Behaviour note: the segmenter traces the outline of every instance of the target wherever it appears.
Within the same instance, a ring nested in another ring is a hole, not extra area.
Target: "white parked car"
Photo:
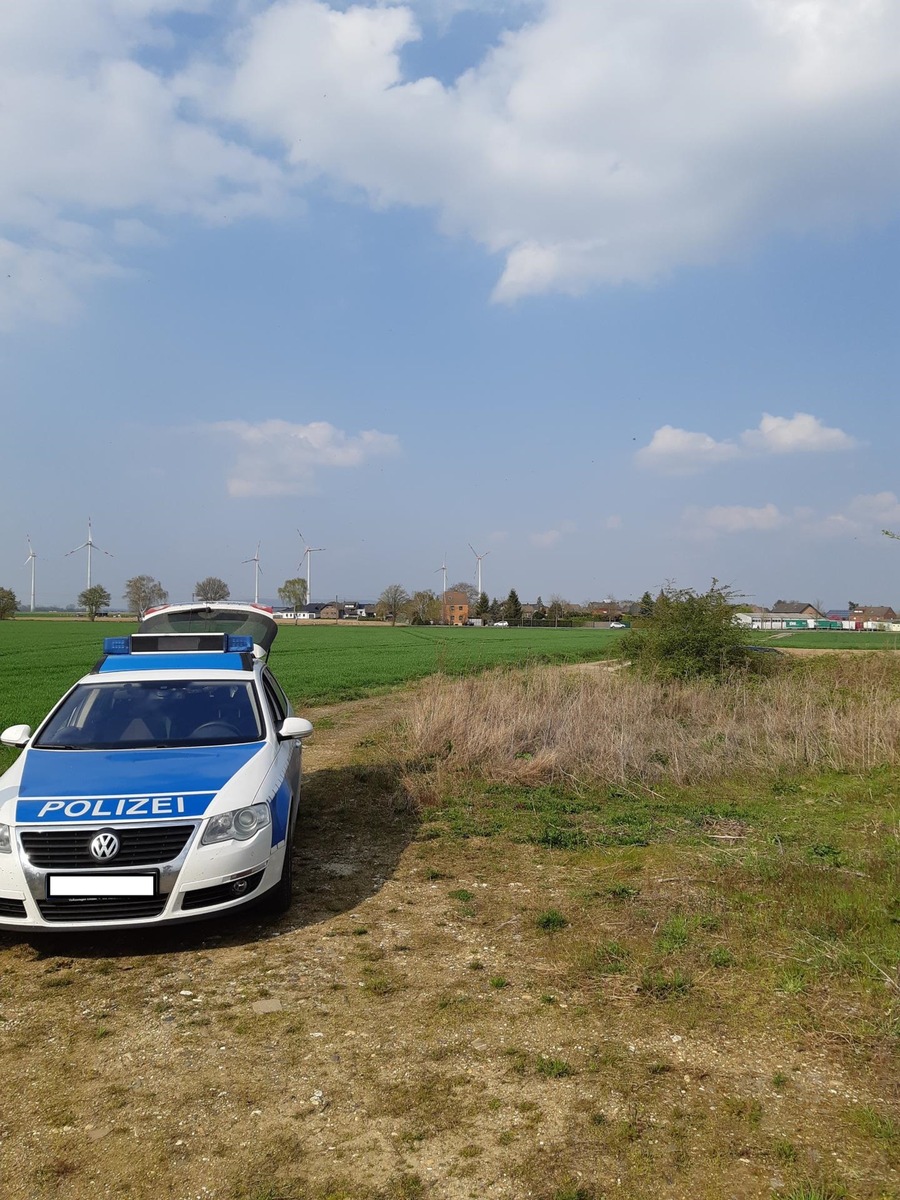
[[[220,604],[169,606],[147,613],[137,635],[105,639],[103,658],[63,698],[33,734],[27,725],[12,726],[0,735],[3,744],[22,748],[16,763],[0,777],[0,928],[55,931],[171,924],[209,916],[259,900],[274,912],[288,909],[292,890],[292,847],[301,787],[301,742],[313,731],[310,722],[296,716],[265,660],[278,629],[269,611],[257,605]]]

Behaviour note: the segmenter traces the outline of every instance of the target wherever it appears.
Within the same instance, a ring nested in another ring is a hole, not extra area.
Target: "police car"
[[[134,635],[105,639],[103,658],[61,700],[33,734],[27,725],[12,726],[0,735],[3,744],[23,749],[18,759],[0,778],[0,928],[61,931],[171,924],[208,916],[260,901],[276,913],[289,908],[292,888],[292,844],[300,793],[302,740],[312,732],[311,722],[296,716],[265,660],[278,629],[270,612],[258,605],[221,604],[168,606],[148,612]]]

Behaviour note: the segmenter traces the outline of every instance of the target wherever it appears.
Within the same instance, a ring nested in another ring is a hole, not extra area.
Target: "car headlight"
[[[11,843],[11,833],[9,825],[4,824],[0,824],[0,853],[11,853],[12,848]]]
[[[210,820],[201,840],[203,844],[217,843],[229,840],[248,840],[260,830],[271,824],[269,804],[261,803],[213,816]]]

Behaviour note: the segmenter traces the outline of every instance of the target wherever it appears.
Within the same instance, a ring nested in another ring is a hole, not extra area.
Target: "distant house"
[[[469,601],[466,592],[451,589],[444,593],[442,608],[442,623],[448,625],[465,625],[469,618]]]
[[[894,609],[888,606],[857,606],[850,615],[850,619],[856,622],[892,622],[898,618]]]
[[[298,619],[303,619],[308,620],[321,618],[323,614],[323,609],[328,606],[323,603],[312,603],[304,606],[302,609],[298,610],[296,615]]]
[[[828,610],[825,615],[825,619],[832,621],[848,621],[850,618],[850,609],[844,609],[842,610]]]
[[[803,618],[822,618],[824,614],[810,603],[792,600],[788,601],[780,600],[775,602],[771,610],[772,614],[796,619]]]

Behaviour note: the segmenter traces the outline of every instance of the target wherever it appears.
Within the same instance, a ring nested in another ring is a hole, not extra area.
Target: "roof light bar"
[[[156,653],[248,653],[253,651],[253,636],[219,633],[168,634],[135,634],[130,636],[106,637],[103,642],[104,654],[111,655],[151,654]]]

